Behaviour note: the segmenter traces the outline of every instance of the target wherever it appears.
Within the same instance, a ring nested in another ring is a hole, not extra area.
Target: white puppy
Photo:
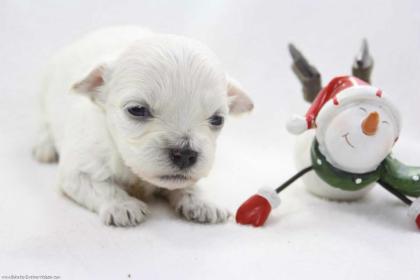
[[[134,187],[139,186],[147,193],[160,192],[179,214],[189,220],[206,223],[224,222],[230,214],[202,200],[195,194],[194,186],[199,179],[207,175],[212,166],[217,137],[223,125],[224,119],[228,113],[236,114],[252,110],[253,103],[240,88],[230,80],[213,54],[200,43],[187,38],[171,35],[159,35],[138,27],[117,27],[98,31],[89,35],[60,51],[48,65],[42,91],[42,122],[38,142],[34,148],[34,157],[42,162],[55,162],[60,156],[59,173],[59,186],[64,193],[81,205],[97,213],[105,224],[120,226],[133,226],[143,221],[148,211],[145,202],[129,194]]]

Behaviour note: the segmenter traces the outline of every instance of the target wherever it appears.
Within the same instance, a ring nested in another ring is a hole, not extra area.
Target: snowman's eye
[[[387,121],[382,121],[382,123],[389,125],[389,122]]]
[[[366,113],[367,113],[367,110],[365,108],[361,107],[359,109]]]

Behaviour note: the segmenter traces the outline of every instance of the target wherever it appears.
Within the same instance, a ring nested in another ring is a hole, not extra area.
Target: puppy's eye
[[[132,106],[127,109],[127,111],[130,115],[135,117],[138,118],[149,118],[152,116],[148,108],[147,108],[143,106]]]
[[[213,115],[213,116],[209,118],[209,123],[213,126],[221,126],[224,122],[224,118],[222,116],[218,115]]]

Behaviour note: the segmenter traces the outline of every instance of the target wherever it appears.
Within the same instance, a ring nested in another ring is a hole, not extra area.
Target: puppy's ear
[[[75,92],[88,96],[91,100],[99,105],[104,105],[106,98],[105,93],[103,89],[106,82],[109,70],[109,66],[105,64],[102,64],[93,69],[87,76],[80,81],[74,84],[72,88]]]
[[[237,115],[243,113],[253,111],[251,110],[255,107],[252,101],[241,87],[238,82],[233,79],[228,77],[228,90],[227,92],[229,100],[229,113],[235,115]]]

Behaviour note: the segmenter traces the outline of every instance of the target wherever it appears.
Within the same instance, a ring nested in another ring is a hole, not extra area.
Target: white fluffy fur
[[[228,212],[203,201],[195,194],[194,186],[199,179],[207,175],[211,168],[218,134],[220,129],[216,129],[209,124],[209,118],[216,112],[223,117],[230,113],[242,113],[252,109],[252,102],[238,85],[230,80],[213,54],[200,43],[186,38],[172,35],[159,35],[138,27],[117,27],[98,31],[87,36],[64,49],[54,56],[48,66],[42,90],[41,104],[43,113],[38,142],[34,149],[34,157],[43,162],[53,162],[59,158],[59,185],[62,191],[81,205],[99,214],[104,223],[119,226],[133,226],[143,221],[148,211],[145,203],[127,192],[134,187],[141,186],[143,192],[151,193],[157,190],[166,197],[175,210],[188,220],[213,223],[226,221]],[[187,170],[180,171],[170,162],[167,150],[172,147],[180,147],[187,144],[199,153],[197,163]],[[153,117],[146,121],[138,121],[127,114],[127,106],[145,104],[150,108]],[[160,176],[184,175],[186,180],[167,180]]]

